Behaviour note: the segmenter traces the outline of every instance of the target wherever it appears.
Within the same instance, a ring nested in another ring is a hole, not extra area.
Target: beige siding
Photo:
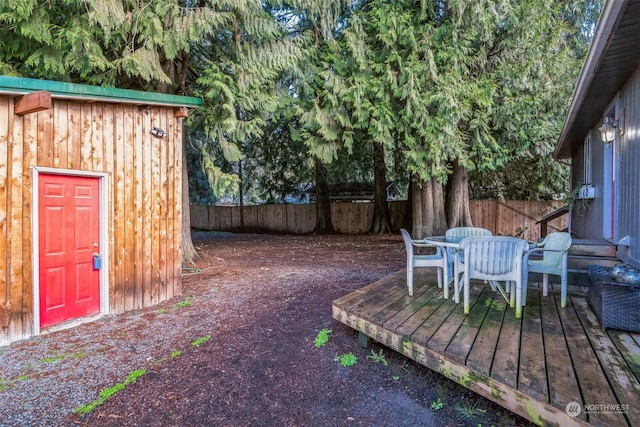
[[[182,128],[181,119],[174,118],[173,107],[155,107],[148,111],[140,111],[136,106],[107,103],[83,103],[54,99],[51,109],[21,116],[14,115],[14,97],[0,95],[0,346],[32,335],[34,331],[33,319],[32,236],[32,166],[108,173],[107,198],[110,209],[108,218],[109,272],[110,312],[117,313],[154,304],[180,293],[181,261],[181,208]],[[154,138],[149,132],[153,125],[168,130],[165,139]]]

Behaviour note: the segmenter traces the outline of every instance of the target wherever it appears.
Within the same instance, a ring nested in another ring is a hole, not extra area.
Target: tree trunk
[[[410,175],[407,193],[407,197],[402,224],[404,224],[401,226],[407,230],[412,230],[413,218],[413,196],[414,180],[413,175]]]
[[[185,137],[184,124],[182,122],[183,130],[182,153],[182,201],[182,229],[181,233],[182,247],[182,261],[183,265],[194,265],[198,255],[193,244],[191,233],[188,171]],[[176,71],[176,63],[173,61],[166,61],[163,67],[164,71],[175,81]],[[172,93],[168,84],[164,83],[159,83],[156,90],[160,93]],[[188,57],[183,50],[181,54],[183,67],[187,66]],[[179,83],[180,87],[184,87],[186,82],[186,74],[183,74]]]
[[[469,206],[468,175],[467,169],[456,162],[453,163],[453,173],[449,178],[447,185],[446,210],[446,216],[449,228],[472,226],[472,223]]]
[[[374,211],[372,223],[370,230],[371,234],[391,233],[391,219],[387,200],[386,183],[386,170],[384,146],[380,143],[376,142],[374,145],[374,175],[375,179],[374,184]]]
[[[244,230],[244,201],[243,184],[244,186],[242,160],[238,160],[238,173],[240,182],[239,189],[239,197],[240,217],[240,228]]]
[[[182,152],[182,257],[183,265],[194,265],[198,255],[193,244],[191,236],[190,215],[189,190],[188,177],[186,158],[186,145],[183,143]]]
[[[438,184],[434,177],[427,181],[414,182],[412,189],[412,199],[413,197],[412,209],[413,225],[411,234],[413,238],[418,239],[434,235],[443,235],[446,231],[447,227],[444,206],[444,197],[442,185]]]
[[[331,210],[329,193],[326,172],[319,158],[315,157],[316,186],[316,222],[315,233],[320,234],[334,233],[331,218]]]

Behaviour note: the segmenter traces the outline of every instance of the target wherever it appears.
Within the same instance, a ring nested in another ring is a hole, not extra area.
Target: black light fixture
[[[601,134],[601,138],[602,142],[608,144],[614,141],[616,128],[618,127],[618,122],[609,117],[606,117],[604,123],[599,129]]]
[[[157,127],[153,127],[151,131],[149,132],[153,135],[159,138],[165,138],[163,137],[167,134],[166,133],[163,129]]]

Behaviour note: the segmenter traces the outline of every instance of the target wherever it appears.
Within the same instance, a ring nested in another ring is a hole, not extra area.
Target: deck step
[[[569,251],[568,264],[569,273],[575,281],[588,286],[588,280],[584,280],[587,274],[588,266],[592,265],[610,268],[621,262],[617,257],[617,245],[603,240],[575,239]]]
[[[616,258],[617,245],[605,241],[597,240],[574,239],[571,247],[569,251],[569,255],[582,256],[602,257],[609,258]]]
[[[572,247],[569,249],[568,262],[568,282],[572,285],[586,287],[590,285],[588,274],[588,267],[592,265],[610,268],[622,262],[616,257],[617,245],[601,240],[577,239],[573,239]],[[549,278],[550,282],[558,282],[560,277],[552,275]],[[533,279],[537,278],[536,274],[531,274]]]
[[[574,270],[582,270],[587,271],[589,265],[594,265],[604,267],[612,267],[617,264],[621,262],[618,258],[614,257],[604,257],[584,256],[568,255],[568,268]]]

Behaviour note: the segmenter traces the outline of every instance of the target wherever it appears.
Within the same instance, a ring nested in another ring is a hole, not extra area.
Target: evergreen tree
[[[194,142],[201,147],[210,176],[234,182],[211,161],[211,143],[223,154],[225,161],[238,161],[242,155],[237,145],[246,139],[259,136],[269,111],[276,109],[277,98],[274,89],[274,78],[284,69],[289,69],[303,54],[298,42],[305,36],[284,38],[285,30],[263,11],[261,3],[232,0],[194,2],[187,0],[169,0],[142,2],[131,0],[97,0],[49,2],[43,6],[35,0],[10,0],[0,5],[0,29],[2,36],[0,47],[0,71],[4,74],[178,94],[202,96],[206,105],[190,121],[200,132]],[[183,253],[185,262],[192,262],[196,255],[190,237],[188,187],[184,187],[183,214]],[[187,182],[186,167],[182,181]]]
[[[564,18],[568,4],[542,0],[523,2],[515,0],[444,1],[438,0],[423,2],[377,0],[370,3],[351,18],[323,75],[326,90],[318,98],[313,113],[321,127],[307,140],[318,153],[330,158],[339,146],[352,146],[354,129],[360,129],[369,141],[382,144],[391,151],[398,147],[404,154],[408,171],[412,177],[414,235],[438,234],[448,227],[469,224],[467,171],[490,171],[502,168],[522,153],[541,144],[551,145],[560,131],[564,111],[571,94],[571,86],[580,64],[568,41],[571,30]]]

